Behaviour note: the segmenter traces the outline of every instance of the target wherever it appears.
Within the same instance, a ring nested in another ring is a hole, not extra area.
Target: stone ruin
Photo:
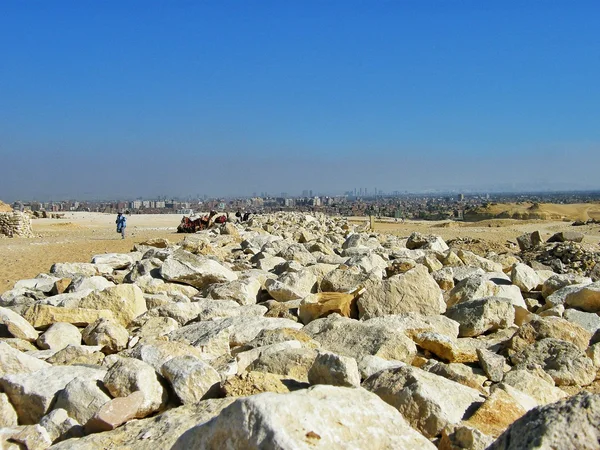
[[[34,237],[34,235],[31,226],[31,219],[27,214],[16,211],[11,212],[0,212],[0,236],[15,237]]]

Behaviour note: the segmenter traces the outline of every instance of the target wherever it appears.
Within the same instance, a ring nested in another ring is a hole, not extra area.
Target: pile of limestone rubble
[[[243,226],[229,223],[220,228],[189,235],[177,246],[160,239],[137,245],[131,253],[95,255],[91,263],[56,263],[47,274],[17,282],[13,289],[2,294],[0,304],[0,441],[6,449],[95,449],[100,448],[157,449],[519,449],[523,448],[596,449],[600,441],[600,396],[593,393],[600,360],[600,284],[582,276],[534,269],[507,255],[479,256],[466,250],[451,251],[441,237],[413,234],[408,238],[355,232],[343,219],[297,214],[257,216]]]

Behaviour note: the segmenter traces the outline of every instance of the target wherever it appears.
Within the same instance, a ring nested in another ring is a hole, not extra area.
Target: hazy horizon
[[[489,191],[502,186],[520,190],[600,190],[600,83],[600,4],[591,1],[463,2],[266,1],[260,2],[87,2],[61,1],[32,3],[9,0],[0,4],[0,36],[3,41],[0,77],[0,156],[3,166],[0,182],[0,200],[95,199],[201,195],[240,196],[264,192],[297,195],[304,190],[335,194],[362,187],[390,192],[467,189]]]

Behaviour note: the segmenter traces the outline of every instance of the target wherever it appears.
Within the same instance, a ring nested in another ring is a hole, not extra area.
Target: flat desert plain
[[[175,231],[183,215],[128,215],[127,237],[124,241],[116,231],[115,214],[75,212],[66,214],[62,219],[32,219],[32,226],[36,238],[0,238],[0,293],[12,288],[15,282],[21,279],[32,278],[42,272],[48,272],[54,262],[89,262],[95,254],[131,251],[135,243],[158,237],[166,238],[171,242],[178,242],[186,236]],[[408,236],[414,231],[442,236],[446,240],[461,238],[469,238],[481,241],[470,245],[473,251],[483,254],[488,251],[511,251],[511,246],[506,246],[507,241],[516,242],[516,237],[524,233],[539,230],[545,239],[559,231],[573,230],[585,233],[584,243],[597,247],[600,240],[600,225],[587,225],[573,228],[570,222],[559,221],[496,219],[478,222],[418,221],[396,222],[392,219],[376,221],[375,232]],[[357,224],[366,223],[367,218],[349,218]]]

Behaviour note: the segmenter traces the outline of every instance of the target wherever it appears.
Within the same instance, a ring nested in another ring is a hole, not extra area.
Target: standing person
[[[115,223],[117,224],[117,230],[118,234],[120,232],[122,236],[122,239],[125,239],[126,219],[125,215],[119,212]]]

